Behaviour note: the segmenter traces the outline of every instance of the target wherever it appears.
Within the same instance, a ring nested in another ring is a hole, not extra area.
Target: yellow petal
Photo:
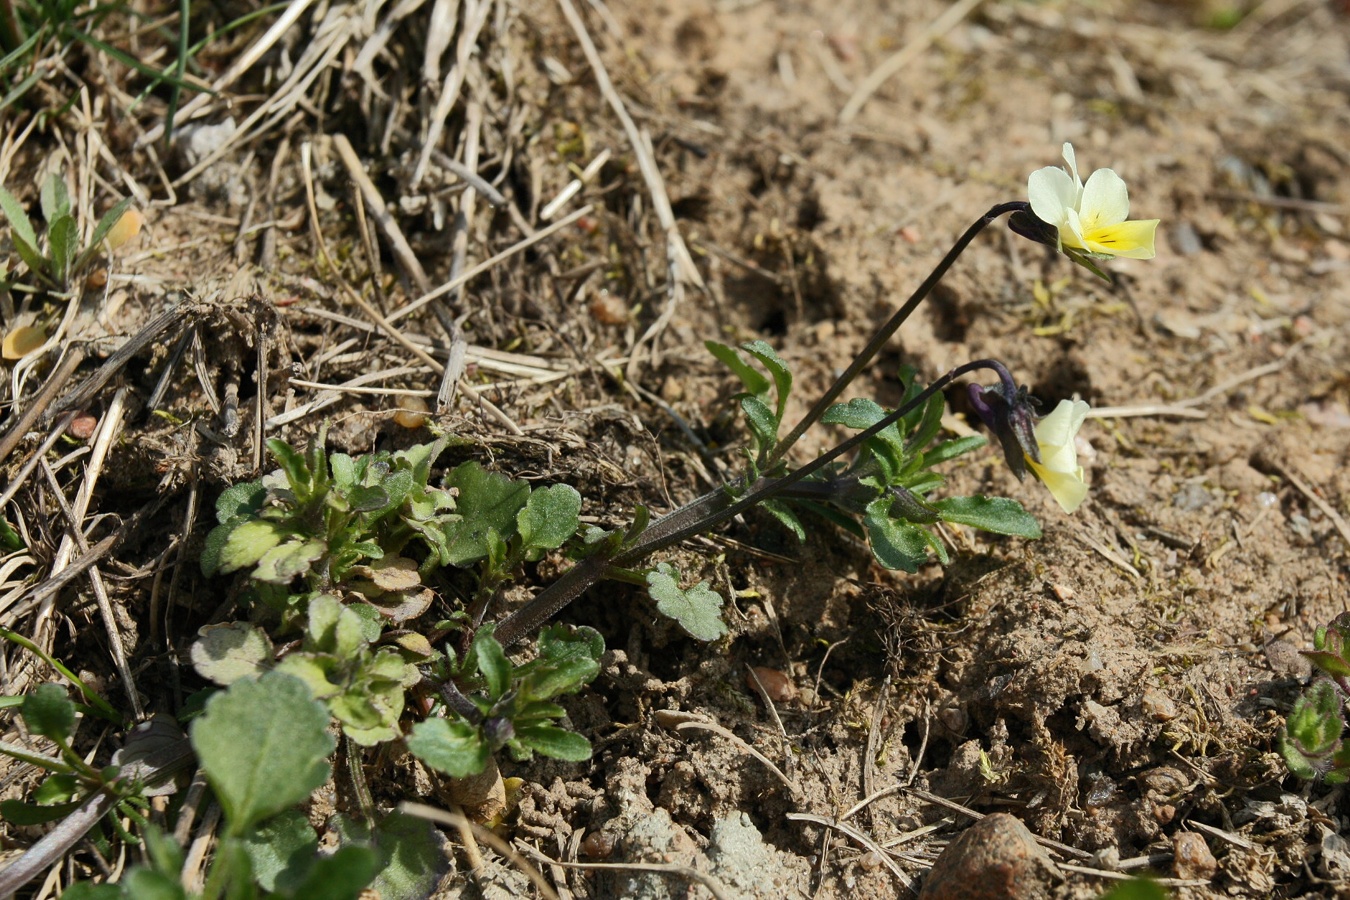
[[[128,208],[108,232],[106,238],[110,250],[117,250],[138,235],[141,229],[144,219],[140,211],[134,208]]]
[[[0,347],[0,356],[7,360],[18,360],[40,348],[46,341],[46,335],[42,329],[31,326],[19,326],[6,334]]]
[[[1152,259],[1155,255],[1155,233],[1159,220],[1133,220],[1102,226],[1086,231],[1083,236],[1084,246],[1089,252],[1110,254],[1114,256],[1138,259]]]
[[[1066,513],[1073,513],[1087,497],[1088,491],[1084,476],[1084,470],[1080,467],[1073,472],[1060,472],[1047,469],[1028,458],[1027,462],[1033,472],[1045,485],[1056,501]]]

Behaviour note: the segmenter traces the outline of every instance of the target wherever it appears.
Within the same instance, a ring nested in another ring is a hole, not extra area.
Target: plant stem
[[[947,372],[906,403],[867,429],[854,435],[802,467],[781,477],[762,477],[742,493],[722,488],[711,492],[657,520],[630,543],[609,557],[599,554],[586,558],[500,623],[493,635],[504,648],[536,630],[607,574],[612,567],[630,567],[653,553],[708,530],[762,502],[771,499],[867,441],[917,408],[956,379],[972,371],[987,368],[1004,370],[997,361],[984,359],[966,363]]]
[[[851,382],[877,354],[889,339],[931,292],[959,256],[980,232],[997,218],[1008,213],[1030,210],[1029,204],[1023,200],[997,204],[972,224],[907,300],[873,336],[862,350],[802,419],[775,448],[761,466],[766,469],[781,460],[806,430],[818,420]]]

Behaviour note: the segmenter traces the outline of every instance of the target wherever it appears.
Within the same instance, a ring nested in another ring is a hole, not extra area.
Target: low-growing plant
[[[27,267],[27,276],[31,281],[8,281],[6,286],[18,290],[45,290],[58,296],[69,297],[78,278],[102,249],[104,240],[120,226],[130,231],[132,223],[121,225],[124,215],[139,216],[131,207],[130,197],[119,201],[101,217],[88,241],[81,241],[79,224],[72,206],[68,188],[60,176],[52,174],[41,187],[40,203],[45,229],[40,237],[18,198],[0,186],[0,213],[10,226],[10,236],[16,253]],[[4,272],[0,270],[0,280],[5,280]]]
[[[1298,699],[1289,713],[1281,743],[1281,752],[1291,772],[1304,779],[1319,778],[1332,785],[1345,783],[1350,777],[1350,744],[1343,739],[1347,723],[1346,698],[1350,696],[1350,613],[1341,613],[1326,626],[1317,628],[1314,635],[1314,650],[1302,653],[1321,674]]]
[[[449,435],[403,451],[353,455],[327,452],[324,427],[302,452],[277,439],[267,444],[280,469],[222,493],[200,563],[207,577],[236,575],[242,620],[204,628],[190,655],[199,674],[220,686],[191,730],[194,749],[225,811],[226,829],[200,896],[300,896],[341,869],[362,886],[390,871],[359,839],[331,856],[315,856],[309,824],[293,808],[329,776],[334,741],[324,728],[336,719],[350,759],[360,748],[400,743],[428,767],[455,780],[492,772],[497,753],[583,761],[592,754],[589,740],[567,727],[560,697],[580,690],[599,674],[604,641],[594,629],[550,622],[559,611],[602,579],[645,585],[657,610],[698,641],[723,640],[722,598],[704,581],[693,584],[656,553],[759,507],[803,540],[821,519],[866,538],[878,563],[908,572],[949,555],[937,529],[945,523],[1033,539],[1041,534],[1036,520],[1009,497],[946,496],[943,466],[986,445],[983,436],[942,439],[943,390],[970,372],[991,371],[997,383],[970,386],[971,401],[1016,476],[1036,475],[1067,511],[1081,503],[1087,489],[1073,447],[1087,404],[1067,400],[1043,419],[1026,391],[997,360],[968,361],[924,386],[906,369],[899,406],[889,411],[869,398],[838,399],[984,227],[1006,214],[1014,231],[1058,249],[1099,274],[1096,261],[1113,255],[1151,257],[1154,222],[1128,222],[1124,183],[1108,169],[1079,181],[1071,147],[1064,145],[1070,171],[1044,169],[1029,180],[1030,200],[1000,204],[978,219],[802,419],[782,435],[794,381],[788,364],[764,341],[707,347],[742,383],[737,399],[750,436],[741,477],[653,521],[642,506],[619,528],[581,527],[582,496],[565,483],[536,487],[468,460],[437,477],[436,464],[452,443]],[[497,609],[507,587],[547,554],[571,567],[504,617]],[[147,833],[152,865],[129,876],[179,898],[177,847]],[[819,422],[855,432],[803,466],[791,464],[788,453],[806,430]],[[532,653],[513,658],[507,651],[529,635],[537,637]],[[366,802],[367,818],[343,833],[381,828]],[[283,748],[284,760],[265,759],[268,748]],[[392,885],[382,896],[407,896]]]

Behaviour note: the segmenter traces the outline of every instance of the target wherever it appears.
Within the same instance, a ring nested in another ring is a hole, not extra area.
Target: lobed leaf
[[[655,570],[648,573],[646,579],[650,594],[656,602],[658,610],[675,621],[690,636],[701,641],[713,641],[727,634],[727,628],[721,617],[722,597],[710,588],[706,580],[686,590],[679,587],[678,573],[669,563],[659,563]]]

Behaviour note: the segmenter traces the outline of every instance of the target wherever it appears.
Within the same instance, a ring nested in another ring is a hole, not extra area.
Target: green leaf
[[[137,867],[130,870],[123,880],[123,892],[122,896],[136,900],[186,900],[187,894],[178,881],[163,873],[143,868]]]
[[[530,492],[528,485],[512,480],[506,476],[484,470],[478,462],[470,461],[454,469],[447,478],[447,486],[457,490],[457,515],[454,522],[447,527],[447,538],[444,563],[461,566],[486,557],[489,551],[489,532],[494,531],[503,539],[515,533],[516,516],[526,505]]]
[[[313,476],[304,455],[298,452],[287,443],[278,439],[269,439],[266,443],[267,447],[280,466],[291,489],[302,504],[311,497]]]
[[[66,773],[58,773],[48,777],[34,790],[31,798],[34,803],[43,806],[49,806],[69,803],[77,799],[80,791],[80,781],[74,774]]]
[[[478,670],[483,676],[490,698],[495,701],[503,696],[510,688],[512,666],[499,642],[493,637],[491,627],[483,627],[474,637],[473,642]]]
[[[67,186],[62,178],[55,174],[51,174],[40,189],[40,207],[44,218],[50,227],[57,219],[69,216],[71,209],[70,199]]]
[[[1343,678],[1350,677],[1350,663],[1335,653],[1324,651],[1302,651],[1302,655],[1306,657],[1316,668],[1333,677]]]
[[[517,515],[518,532],[526,549],[551,550],[560,547],[575,534],[580,525],[579,516],[582,500],[578,491],[570,485],[556,484],[532,492],[525,507]]]
[[[335,741],[327,732],[329,713],[299,678],[273,671],[259,678],[240,681],[208,700],[204,714],[192,722],[191,742],[225,813],[229,835],[240,835],[255,823],[299,803],[328,778],[330,768],[325,758],[333,751]]]
[[[709,588],[706,580],[686,590],[679,587],[678,573],[669,563],[659,563],[654,571],[648,573],[646,579],[650,594],[656,602],[658,610],[675,621],[688,634],[697,640],[713,641],[727,634],[727,628],[721,617],[720,611],[723,601],[721,596]]]
[[[787,363],[780,358],[769,344],[761,340],[757,340],[742,345],[743,349],[759,360],[769,372],[774,382],[776,390],[776,419],[781,421],[792,389],[793,377]]]
[[[994,533],[1036,539],[1043,536],[1039,524],[1016,500],[998,497],[991,498],[978,495],[970,497],[954,497],[936,501],[932,505],[938,509],[945,521],[966,525]]]
[[[486,768],[490,754],[490,748],[479,729],[460,719],[431,718],[415,724],[406,741],[409,751],[425,764],[452,777],[461,778],[480,773]]]
[[[51,258],[53,265],[53,275],[64,287],[71,274],[72,263],[77,252],[79,239],[78,226],[73,217],[66,215],[49,222],[47,232]]]
[[[64,688],[56,684],[49,683],[38,686],[32,693],[25,696],[22,707],[22,716],[29,731],[64,744],[73,732],[75,720],[75,709]]]
[[[519,725],[515,728],[515,740],[520,744],[544,756],[571,762],[580,762],[589,759],[593,753],[590,742],[583,736],[555,725],[540,723],[541,724]]]
[[[1135,877],[1119,883],[1109,891],[1101,896],[1098,900],[1168,900],[1170,895],[1164,887],[1145,877]]]
[[[380,862],[375,850],[366,847],[346,846],[340,848],[330,856],[322,856],[316,859],[306,879],[294,889],[293,896],[305,900],[357,900],[378,871]]]
[[[35,251],[38,245],[38,237],[22,205],[14,195],[0,186],[0,210],[9,223],[12,231],[12,236],[17,242],[22,241]]]
[[[308,574],[313,568],[313,564],[324,556],[328,549],[327,543],[319,537],[307,540],[292,540],[281,543],[267,550],[257,562],[252,577],[260,581],[282,585],[289,584],[296,576]]]
[[[935,542],[930,533],[922,527],[900,520],[891,518],[887,513],[893,501],[888,497],[883,497],[869,504],[863,523],[874,556],[879,563],[889,569],[897,569],[913,574],[928,561],[928,551]]]
[[[133,202],[133,198],[126,198],[116,203],[98,222],[91,236],[89,243],[76,259],[73,266],[75,271],[80,271],[101,248],[104,239]]]
[[[273,665],[274,648],[265,631],[243,622],[233,622],[205,627],[198,630],[199,639],[190,648],[190,656],[193,666],[201,676],[222,686],[227,686],[245,677],[258,677]]]
[[[379,872],[367,887],[372,896],[377,896],[382,900],[427,900],[451,864],[449,858],[442,850],[443,841],[432,824],[425,820],[392,812],[380,821],[372,831],[362,822],[340,816],[332,820],[344,844],[362,844],[370,846],[379,854]]]
[[[888,415],[886,410],[869,398],[856,398],[845,404],[834,404],[822,415],[821,422],[828,424],[840,424],[852,430],[863,431],[875,425]],[[877,439],[896,450],[898,456],[903,454],[904,441],[896,424],[892,423],[876,435]]]
[[[267,496],[267,490],[261,481],[239,483],[226,489],[216,501],[216,515],[219,523],[224,524],[238,516],[254,516],[261,511]]]
[[[924,452],[924,467],[931,467],[957,457],[965,453],[981,448],[987,444],[988,440],[983,435],[970,435],[964,437],[942,442]]]
[[[917,428],[910,436],[905,445],[905,453],[910,454],[922,451],[937,435],[941,428],[941,420],[946,407],[945,398],[939,393],[929,398],[923,406],[923,416]]]
[[[261,824],[243,836],[242,845],[250,861],[254,879],[267,891],[292,890],[301,883],[312,866],[318,850],[317,836],[305,815],[298,810],[287,810]]]
[[[254,566],[270,551],[290,535],[291,531],[279,523],[258,519],[243,519],[216,526],[208,535],[201,560],[202,572],[209,577],[218,574],[225,574]]]
[[[792,532],[801,543],[806,541],[806,533],[799,519],[794,511],[784,503],[774,500],[768,500],[760,503],[760,508],[767,512]]]
[[[9,827],[24,827],[44,824],[66,818],[83,804],[80,800],[56,804],[32,804],[12,799],[0,801],[0,817]]]
[[[729,346],[713,341],[705,341],[705,346],[710,353],[730,369],[741,381],[747,392],[753,395],[766,395],[771,381],[743,360],[737,350]]]
[[[745,395],[740,398],[740,405],[744,413],[758,450],[765,451],[773,448],[777,444],[778,431],[781,421],[761,398],[755,396]]]
[[[60,894],[61,900],[121,900],[124,896],[119,885],[106,883],[96,884],[89,882],[75,882]]]

